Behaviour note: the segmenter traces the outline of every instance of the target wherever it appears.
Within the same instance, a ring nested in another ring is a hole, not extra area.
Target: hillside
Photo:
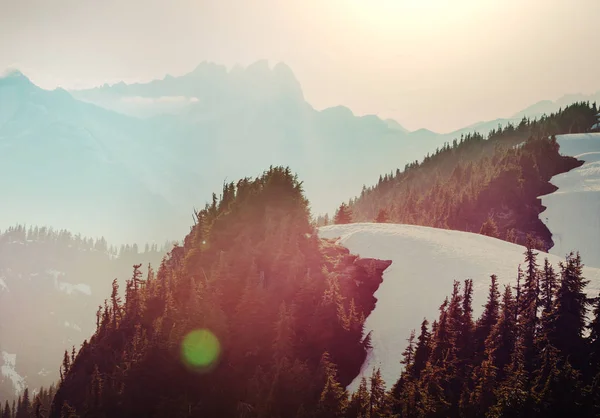
[[[365,333],[371,332],[373,350],[349,389],[357,390],[361,376],[370,377],[373,367],[379,368],[388,388],[396,383],[402,369],[399,359],[404,351],[411,330],[416,328],[425,317],[431,322],[437,318],[439,305],[452,289],[453,280],[473,279],[473,314],[476,318],[481,314],[492,274],[496,274],[501,289],[504,284],[515,284],[518,266],[523,263],[525,247],[478,234],[409,225],[381,224],[363,224],[337,225],[319,228],[319,236],[326,238],[339,238],[336,242],[362,257],[372,257],[392,260],[392,265],[383,273],[383,282],[374,295],[377,301],[374,311],[366,318]],[[600,268],[584,267],[584,276],[591,281],[586,290],[590,297],[596,297],[600,292]],[[565,258],[541,253],[538,260],[548,259],[555,266]]]
[[[59,417],[72,407],[82,416],[176,416],[181,413],[226,417],[248,413],[261,416],[288,416],[312,410],[326,386],[336,392],[351,382],[365,359],[368,340],[363,340],[361,325],[374,307],[372,295],[381,282],[381,274],[390,263],[354,257],[343,248],[318,239],[309,222],[307,202],[303,195],[302,186],[289,170],[277,167],[254,179],[244,179],[224,186],[222,199],[215,200],[198,213],[197,222],[181,247],[175,247],[156,274],[149,273],[145,279],[138,270],[126,285],[125,299],[121,299],[115,289],[100,315],[95,334],[82,347],[73,361],[65,360],[62,370],[64,375],[54,399],[50,417]]]
[[[51,225],[59,229],[79,230],[89,236],[104,236],[117,243],[157,241],[163,242],[170,237],[172,225],[161,229],[161,222],[180,213],[155,177],[161,176],[168,181],[168,160],[158,154],[150,140],[150,129],[134,119],[75,100],[69,93],[61,89],[50,91],[38,88],[19,72],[13,72],[0,80],[0,188],[4,200],[12,203],[0,207],[1,228],[5,229],[16,223]],[[125,219],[116,228],[115,219]],[[146,229],[149,223],[154,224],[153,230]]]
[[[32,390],[58,382],[60,359],[64,350],[80,346],[81,342],[93,333],[95,321],[94,313],[110,291],[112,280],[116,278],[120,280],[130,276],[132,265],[136,263],[152,264],[158,266],[166,250],[155,245],[141,251],[135,246],[124,246],[119,249],[108,245],[104,238],[96,240],[72,234],[65,230],[57,231],[43,227],[30,227],[16,226],[0,233],[0,399],[15,399],[27,385]]]
[[[599,248],[600,240],[600,133],[584,134],[563,135],[556,138],[560,148],[561,154],[574,157],[585,163],[581,166],[565,173],[554,176],[550,182],[558,188],[555,192],[542,196],[541,200],[546,209],[540,214],[540,218],[551,231],[554,245],[549,252],[559,256],[575,249],[579,250],[588,265],[600,268],[600,252]]]
[[[564,132],[586,132],[595,121],[596,106],[588,103],[576,103],[555,114],[536,120],[523,119],[519,125],[491,131],[487,137],[477,134],[470,134],[427,155],[422,162],[407,164],[404,169],[381,176],[377,184],[369,188],[365,187],[359,197],[349,200],[354,222],[372,221],[378,217],[390,222],[414,224],[474,232],[484,231],[484,225],[493,225],[487,233],[512,242],[524,244],[528,234],[537,238],[539,248],[546,249],[553,246],[551,233],[538,216],[544,209],[538,196],[553,192],[557,187],[550,183],[551,176],[571,170],[583,163],[572,157],[561,155],[554,135]]]

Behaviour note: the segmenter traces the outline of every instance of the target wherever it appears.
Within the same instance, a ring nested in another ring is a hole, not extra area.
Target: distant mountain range
[[[148,83],[106,85],[92,89],[67,92],[61,89],[50,91],[37,87],[18,71],[0,79],[0,189],[10,205],[0,206],[0,228],[16,223],[43,224],[74,230],[93,236],[105,235],[111,242],[158,241],[183,236],[190,222],[193,208],[202,206],[224,181],[257,174],[268,165],[289,165],[303,180],[314,214],[333,211],[340,202],[359,193],[361,185],[374,183],[382,172],[394,170],[431,152],[444,143],[473,130],[486,132],[502,123],[519,119],[518,114],[511,118],[482,123],[449,134],[440,134],[426,130],[409,132],[394,120],[383,120],[373,115],[359,117],[342,105],[317,112],[304,98],[301,87],[290,68],[281,62],[270,69],[267,61],[260,61],[245,68],[231,68],[203,62],[194,71],[179,77],[168,76]],[[552,104],[541,102],[529,109],[533,113],[550,109]]]

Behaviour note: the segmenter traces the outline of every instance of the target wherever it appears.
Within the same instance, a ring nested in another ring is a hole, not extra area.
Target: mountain
[[[395,121],[383,120],[374,115],[357,116],[345,106],[337,106],[318,111],[305,101],[300,84],[289,67],[281,62],[270,68],[267,61],[260,61],[245,68],[235,67],[230,70],[212,63],[203,63],[189,73],[178,77],[169,76],[149,83],[106,85],[98,88],[71,92],[74,97],[118,111],[138,116],[155,115],[148,120],[155,132],[162,132],[170,138],[170,148],[179,153],[176,158],[185,166],[197,168],[196,176],[204,177],[210,171],[210,187],[205,188],[206,192],[218,188],[224,179],[253,175],[263,167],[273,164],[291,166],[303,178],[305,189],[313,204],[312,213],[332,212],[336,204],[335,197],[344,198],[359,191],[362,184],[370,178],[374,179],[382,168],[392,169],[432,151],[446,139],[433,132],[409,133]],[[163,104],[169,102],[183,104],[177,111],[162,112]],[[220,164],[211,164],[216,159]]]
[[[357,117],[349,109],[340,107],[317,111],[305,101],[299,84],[290,68],[281,63],[270,68],[265,60],[243,68],[237,67],[227,71],[225,67],[204,63],[188,74],[142,84],[119,84],[83,91],[67,92],[61,89],[51,91],[40,89],[18,71],[0,79],[0,187],[15,204],[0,210],[6,226],[16,222],[44,224],[79,230],[89,235],[106,235],[112,242],[161,241],[182,234],[194,207],[202,206],[212,190],[218,189],[226,179],[250,176],[273,164],[293,166],[304,178],[306,191],[315,203],[312,209],[315,213],[333,210],[337,201],[357,192],[365,179],[374,178],[382,167],[394,168],[399,161],[409,161],[423,154],[435,144],[435,139],[412,138],[405,131],[374,116]],[[160,219],[169,219],[169,224],[160,223]]]
[[[450,291],[454,280],[473,279],[473,300],[481,302],[485,301],[491,274],[497,274],[499,285],[509,284],[515,285],[518,264],[522,264],[525,247],[478,234],[410,225],[364,223],[363,224],[336,225],[319,228],[319,237],[335,239],[337,243],[349,249],[353,253],[361,256],[392,260],[392,264],[383,274],[383,282],[374,295],[377,300],[375,308],[365,321],[365,334],[370,333],[373,349],[358,375],[350,386],[349,390],[357,390],[361,377],[369,377],[374,367],[381,369],[382,376],[388,388],[395,384],[403,367],[399,362],[411,330],[416,328],[425,317],[431,322],[437,318],[439,305]],[[596,297],[600,291],[600,268],[584,267],[584,277],[591,281],[585,290],[590,297]],[[542,261],[546,256],[555,268],[560,261],[564,261],[565,254],[558,256],[540,252],[538,260]],[[481,314],[483,305],[476,302],[473,306],[474,317]]]
[[[291,166],[302,177],[315,214],[333,211],[339,202],[360,192],[361,185],[375,181],[382,172],[389,172],[414,161],[472,130],[487,132],[506,120],[486,122],[447,134],[440,134],[424,129],[409,133],[395,121],[383,120],[373,115],[357,116],[349,109],[342,106],[316,111],[304,98],[300,84],[289,67],[282,62],[271,67],[264,59],[245,68],[231,68],[204,62],[187,74],[144,83],[106,85],[92,89],[67,92],[61,89],[50,91],[39,89],[18,71],[0,79],[0,147],[1,187],[16,204],[0,209],[5,227],[16,222],[44,224],[78,230],[90,235],[106,235],[112,242],[159,241],[182,234],[194,207],[201,206],[215,189],[228,179],[255,175],[270,165]],[[160,223],[158,219],[169,219],[169,224]]]
[[[61,89],[49,91],[38,88],[19,72],[13,72],[0,80],[0,187],[4,200],[12,202],[0,208],[0,216],[3,220],[2,228],[18,222],[52,225],[56,228],[79,229],[91,235],[107,236],[114,241],[126,242],[133,239],[141,242],[153,240],[162,242],[172,234],[172,228],[163,228],[158,220],[168,218],[178,213],[165,191],[174,185],[163,186],[157,178],[170,178],[161,171],[167,161],[160,158],[149,127],[136,119],[111,112],[96,106],[75,100],[69,93]],[[126,217],[127,221],[115,226],[115,219]],[[158,222],[152,232],[146,226],[150,222]]]
[[[600,104],[600,91],[588,95],[584,94],[570,94],[564,95],[554,101],[550,100],[544,100],[536,103],[514,114],[510,119],[513,120],[520,120],[524,117],[534,118],[538,118],[544,114],[548,115],[555,112],[564,107],[575,102],[584,102],[588,101],[591,103],[596,103]]]

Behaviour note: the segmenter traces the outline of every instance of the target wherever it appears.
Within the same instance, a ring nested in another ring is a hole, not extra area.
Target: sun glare
[[[345,2],[355,19],[369,25],[374,30],[385,28],[395,27],[399,30],[417,27],[424,29],[436,30],[435,25],[439,25],[449,21],[453,21],[458,17],[469,15],[475,9],[481,7],[479,0],[457,0],[453,1],[443,0],[350,0]]]

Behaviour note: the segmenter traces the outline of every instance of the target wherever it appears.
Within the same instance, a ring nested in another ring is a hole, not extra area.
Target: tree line
[[[544,209],[538,197],[556,190],[549,182],[551,177],[581,165],[575,158],[560,156],[555,134],[587,132],[595,121],[596,105],[583,102],[573,104],[550,115],[532,120],[525,118],[516,126],[510,123],[492,130],[486,137],[478,133],[463,135],[424,157],[422,162],[415,161],[396,171],[380,176],[378,183],[371,187],[364,186],[360,195],[341,205],[337,212],[350,210],[353,222],[387,222],[413,224],[473,232],[480,232],[485,223],[484,231],[489,235],[524,245],[528,234],[536,238],[537,248],[544,250],[552,246],[551,234],[538,216]],[[331,222],[328,217],[317,217],[316,223],[320,226]],[[347,223],[348,217],[342,216],[342,223]]]
[[[309,416],[318,411],[324,417],[332,396],[336,398],[359,371],[370,345],[370,337],[363,337],[364,320],[375,306],[373,294],[381,281],[382,267],[373,261],[359,259],[333,243],[318,238],[309,218],[308,203],[303,195],[301,184],[288,168],[275,167],[258,177],[224,185],[222,194],[197,213],[196,223],[182,245],[174,247],[156,272],[150,267],[144,275],[139,264],[135,264],[133,276],[126,282],[123,298],[116,280],[109,299],[98,308],[95,333],[73,358],[66,352],[61,367],[61,379],[51,407],[50,417],[209,416],[231,417],[248,416],[274,417]],[[215,361],[198,369],[196,357],[182,357],[188,338],[195,338],[196,332],[210,333]]]

